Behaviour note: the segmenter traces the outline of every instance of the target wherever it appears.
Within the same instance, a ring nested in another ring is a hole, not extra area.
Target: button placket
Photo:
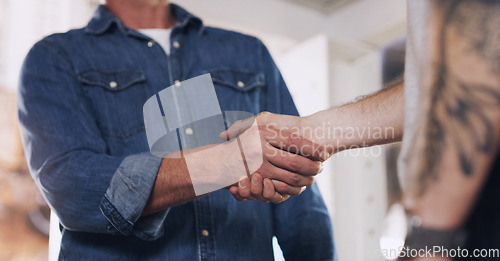
[[[176,87],[180,87],[181,86],[181,82],[179,80],[175,80],[174,83],[174,84]]]
[[[200,254],[200,260],[204,260],[209,261],[216,260],[215,240],[213,232],[213,223],[212,211],[210,201],[210,195],[205,196],[205,197],[195,200],[196,218],[197,219]]]

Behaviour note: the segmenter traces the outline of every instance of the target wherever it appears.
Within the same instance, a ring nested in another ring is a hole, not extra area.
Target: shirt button
[[[209,235],[209,234],[208,230],[204,229],[202,231],[202,235],[206,237],[210,236]]]
[[[112,88],[116,88],[117,86],[117,82],[113,81],[112,80],[109,84],[110,87]]]
[[[242,88],[246,86],[245,85],[242,81],[238,81],[237,83],[238,87]]]
[[[149,41],[148,41],[147,45],[149,46],[147,47],[152,47],[153,46],[155,42],[151,40]]]
[[[176,48],[180,48],[180,43],[178,41],[174,41],[173,44],[174,47]]]
[[[188,135],[192,135],[194,132],[192,128],[186,128],[185,133]]]
[[[176,87],[180,87],[181,86],[181,82],[179,80],[175,80],[174,83],[174,84]]]

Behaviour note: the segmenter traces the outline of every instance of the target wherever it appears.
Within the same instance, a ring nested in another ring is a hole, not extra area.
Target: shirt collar
[[[108,10],[108,8],[103,5],[100,5],[95,12],[91,20],[85,28],[85,32],[87,33],[99,35],[104,33],[108,31],[114,24],[123,34],[128,35],[130,31],[134,31],[126,27],[122,21]],[[203,33],[204,29],[203,23],[201,19],[188,12],[184,9],[179,6],[174,4],[170,4],[172,14],[177,19],[178,23],[175,27],[179,27],[183,30],[187,29],[189,26],[193,26],[201,35]]]

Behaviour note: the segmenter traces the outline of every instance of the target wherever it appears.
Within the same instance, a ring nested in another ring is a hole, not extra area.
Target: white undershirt
[[[155,28],[150,28],[148,29],[139,29],[138,31],[143,34],[153,39],[156,43],[160,44],[160,45],[167,55],[171,54],[170,53],[170,40],[171,30],[173,29]]]

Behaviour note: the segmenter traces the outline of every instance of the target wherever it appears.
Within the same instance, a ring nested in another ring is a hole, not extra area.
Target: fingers
[[[321,170],[321,164],[308,158],[295,154],[278,149],[268,145],[265,152],[265,156],[266,160],[276,167],[290,171],[299,174],[303,176],[313,176],[318,174]]]
[[[250,185],[251,183],[248,177],[247,177],[243,179],[238,183],[238,188],[239,196],[240,196],[247,199],[253,199],[251,196]]]
[[[281,194],[284,195],[284,194],[292,196],[297,196],[301,194],[306,188],[305,186],[298,188],[300,187],[294,187],[287,184],[281,181],[276,180],[272,180],[272,182],[274,186],[276,191]]]
[[[261,201],[266,202],[270,201],[277,204],[284,201],[284,197],[280,194],[276,192],[273,183],[268,179],[264,179],[260,173],[256,172],[256,173],[252,174],[251,178],[250,193],[252,199]],[[264,191],[266,192],[264,197]]]
[[[286,194],[282,196],[282,194],[278,193],[275,189],[275,183],[268,178],[264,178],[258,173],[253,173],[250,179],[248,178],[243,179],[239,182],[238,186],[232,186],[229,190],[236,200],[240,201],[251,200],[256,200],[266,202],[271,202],[277,204],[286,200],[291,196]],[[298,188],[294,191],[293,189],[288,190],[296,194],[300,194],[301,190],[302,189]],[[280,186],[281,186],[281,183],[277,182]],[[287,191],[286,188],[282,190]]]
[[[237,121],[225,131],[218,135],[223,140],[228,141],[238,136],[247,130],[257,121],[258,128],[260,135],[264,137],[269,144],[281,149],[305,156],[314,161],[325,161],[331,156],[327,149],[327,147],[316,143],[308,139],[304,138],[300,132],[301,118],[294,116],[280,115],[267,112],[263,112],[255,117],[251,117],[246,119]]]
[[[258,200],[264,201],[268,201],[263,197],[263,180],[262,176],[258,173],[257,172],[253,174],[252,173],[251,180],[250,193],[252,196],[254,198]]]
[[[247,200],[243,197],[239,195],[239,191],[237,186],[233,186],[229,188],[229,190],[235,199],[239,201],[244,201]]]
[[[291,186],[297,187],[301,187],[306,186],[308,187],[313,185],[315,180],[314,181],[314,176],[310,175],[304,176],[306,175],[301,175],[275,166],[270,163],[262,165],[261,172],[265,174],[266,177],[282,181],[286,183]]]
[[[269,201],[263,197],[263,178],[259,173],[255,173],[251,175],[251,180],[247,177],[241,180],[238,184],[237,190],[234,188],[235,193],[233,195],[237,200],[242,199],[256,200],[265,202]],[[230,190],[232,194],[234,192]],[[237,196],[234,195],[237,193]]]
[[[252,126],[256,120],[258,125],[266,126],[268,124],[272,123],[280,126],[285,125],[296,126],[298,117],[293,116],[277,115],[272,113],[266,112],[261,112],[256,116],[247,118],[247,119],[237,121],[225,131],[218,135],[223,140],[227,141],[236,137]]]
[[[263,193],[263,197],[270,201],[271,202],[277,204],[287,200],[290,196],[291,195],[282,195],[275,191],[274,185],[270,179],[265,178],[263,182],[264,188]]]
[[[328,159],[330,155],[327,150],[327,147],[313,142],[310,140],[305,138],[298,133],[294,133],[289,131],[281,130],[276,129],[275,127],[270,125],[266,127],[260,127],[259,130],[264,137],[268,143],[277,148],[297,154],[301,155],[310,159],[314,161],[318,161],[322,162]]]
[[[246,119],[237,121],[225,131],[219,134],[219,138],[225,141],[228,141],[238,136],[252,126],[255,120],[255,117],[251,117]]]

